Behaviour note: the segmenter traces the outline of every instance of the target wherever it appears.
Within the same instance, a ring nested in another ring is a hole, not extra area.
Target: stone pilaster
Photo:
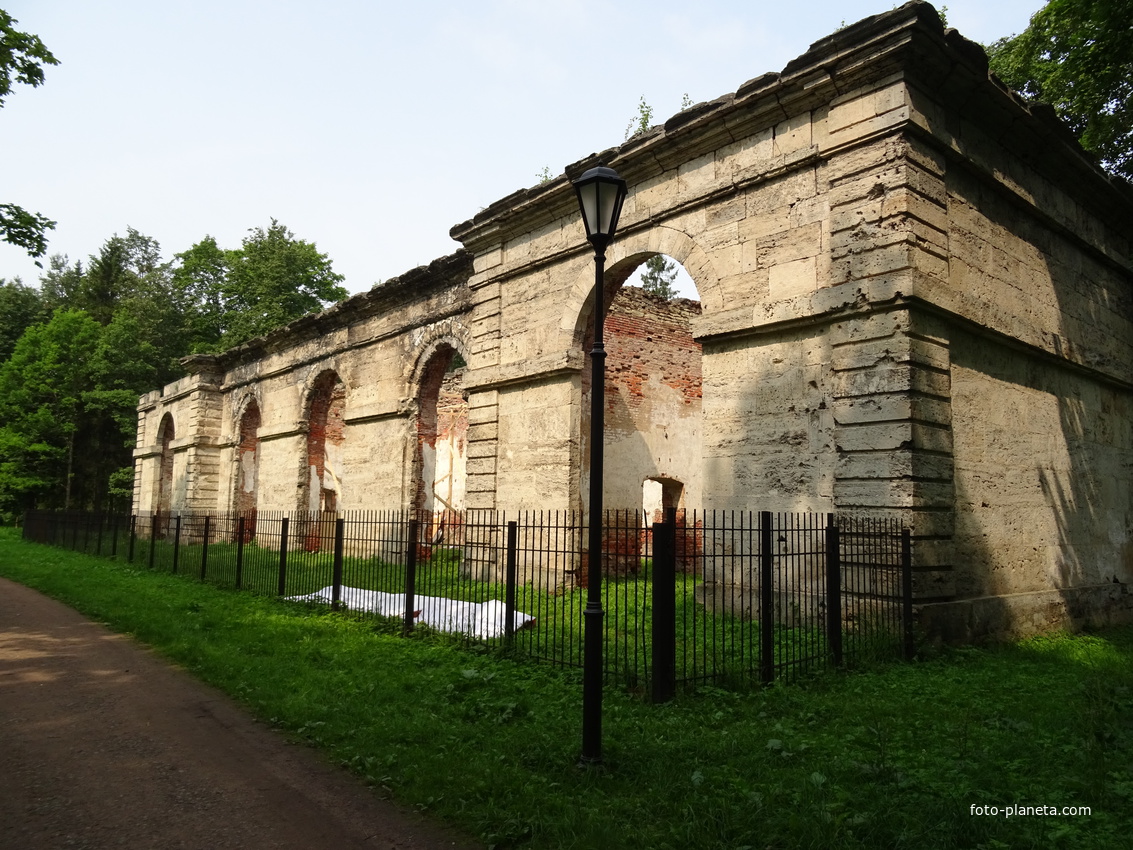
[[[948,340],[933,320],[907,308],[896,308],[838,322],[832,329],[835,440],[838,457],[835,473],[834,497],[837,510],[895,517],[912,529],[917,598],[924,601],[949,598],[955,593],[952,586],[951,541],[955,523],[951,415],[951,384]]]

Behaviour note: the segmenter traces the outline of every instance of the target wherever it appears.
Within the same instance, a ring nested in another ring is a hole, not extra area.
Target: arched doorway
[[[155,529],[158,536],[165,536],[172,510],[172,504],[174,461],[172,443],[175,437],[174,422],[171,413],[166,413],[161,420],[158,432],[158,440],[160,451],[157,478],[155,484],[156,496],[154,500],[156,515]]]
[[[468,405],[463,386],[466,363],[452,343],[443,342],[427,357],[418,382],[412,493],[412,507],[429,526],[426,539],[438,543],[443,540],[450,543],[457,542],[460,519],[464,511],[467,457]]]
[[[681,292],[649,292],[640,285],[636,274],[641,267],[673,276],[684,269],[670,256],[639,252],[612,265],[605,277],[604,303],[608,305],[604,325],[606,355],[603,502],[606,510],[623,512],[612,520],[616,531],[605,534],[604,546],[608,568],[615,572],[636,570],[643,554],[641,529],[651,521],[645,514],[643,482],[669,482],[679,489],[673,506],[698,508],[702,497],[703,473],[701,346],[692,336],[692,325],[702,311],[698,300],[681,297]],[[579,327],[585,362],[581,377],[580,433],[581,505],[589,502],[591,379],[590,353],[593,342],[593,298]],[[668,506],[662,483],[658,507]],[[683,273],[687,288],[692,279]]]
[[[237,514],[244,518],[244,534],[245,542],[254,538],[257,504],[257,486],[259,467],[259,429],[261,422],[260,410],[256,399],[251,399],[240,419],[239,438],[236,453],[236,487],[234,505]]]
[[[300,511],[308,513],[310,518],[304,537],[306,551],[317,551],[332,544],[334,520],[340,508],[343,493],[342,466],[342,450],[345,439],[345,414],[346,386],[334,370],[326,370],[319,375],[312,385],[308,400],[306,413],[307,431],[306,460],[303,480],[300,487]]]

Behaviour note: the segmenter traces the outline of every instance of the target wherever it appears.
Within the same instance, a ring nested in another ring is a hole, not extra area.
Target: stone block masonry
[[[593,307],[593,254],[583,237],[571,180],[600,162],[618,170],[630,186],[617,238],[606,255],[608,373],[605,502],[616,509],[668,507],[827,512],[895,518],[911,529],[920,623],[937,636],[955,640],[1132,619],[1133,534],[1133,191],[1105,175],[1041,109],[1035,113],[989,76],[982,49],[943,27],[934,8],[916,0],[822,38],[780,72],[757,76],[716,101],[696,105],[620,146],[568,165],[559,177],[503,198],[452,229],[459,251],[229,352],[186,359],[187,377],[140,400],[134,501],[137,510],[292,510],[315,494],[326,511],[427,506],[443,477],[463,464],[463,505],[474,509],[583,511],[587,502],[588,331]],[[621,285],[641,262],[662,253],[682,264],[696,285],[701,303],[658,302]],[[309,403],[320,376],[332,372],[343,387],[323,421]],[[465,552],[469,568],[491,575],[498,547],[487,530],[481,545]],[[467,363],[443,390],[435,372],[448,352]],[[628,531],[618,545],[627,565],[640,554]],[[253,404],[259,415],[254,441],[246,416]],[[578,564],[555,566],[563,581]],[[165,416],[175,437],[162,441]]]

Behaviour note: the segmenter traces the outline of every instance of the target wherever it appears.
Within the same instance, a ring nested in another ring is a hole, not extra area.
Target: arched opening
[[[417,417],[412,506],[430,525],[427,538],[435,543],[442,541],[454,542],[457,538],[456,531],[464,507],[467,457],[468,404],[463,385],[466,364],[459,352],[450,344],[442,342],[429,357],[421,371],[417,396]]]
[[[335,371],[327,370],[319,375],[312,386],[307,407],[307,447],[304,479],[300,488],[300,510],[309,512],[313,521],[308,523],[305,537],[305,548],[309,551],[318,551],[333,542],[333,524],[341,504],[343,490],[342,471],[343,444],[345,439],[344,423],[346,387]]]
[[[174,422],[171,413],[165,413],[161,420],[158,432],[158,442],[160,446],[159,462],[155,487],[156,491],[154,502],[157,519],[156,527],[159,535],[164,536],[172,510],[172,501],[174,462],[172,443],[175,437]]]
[[[692,334],[692,323],[701,313],[700,301],[681,296],[692,287],[691,279],[676,260],[661,254],[639,253],[618,262],[606,272],[603,302],[608,305],[604,325],[606,358],[603,502],[606,510],[626,512],[613,522],[618,531],[606,534],[604,545],[608,567],[613,573],[637,569],[645,542],[638,532],[648,521],[643,482],[655,482],[657,507],[699,507],[702,496],[703,469],[701,347]],[[589,500],[590,423],[591,395],[590,353],[593,343],[593,299],[580,334],[585,360],[581,381],[582,395],[580,431],[581,503],[586,506]],[[640,285],[642,269],[665,285],[650,291]]]
[[[239,437],[236,454],[237,467],[235,501],[235,508],[238,515],[244,517],[244,532],[245,542],[254,538],[257,504],[257,485],[259,468],[259,428],[262,420],[258,403],[253,399],[248,404],[240,420]]]

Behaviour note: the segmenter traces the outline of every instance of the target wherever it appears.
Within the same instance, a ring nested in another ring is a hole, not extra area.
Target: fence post
[[[772,513],[764,510],[760,515],[760,676],[763,683],[768,684],[773,681],[775,673],[774,620],[773,557],[773,544]]]
[[[406,596],[404,618],[404,634],[409,634],[414,629],[415,584],[416,576],[417,546],[419,530],[419,520],[415,518],[408,521],[408,546],[406,556],[406,583],[405,592]]]
[[[152,518],[151,525],[151,532],[148,562],[148,566],[151,570],[154,565],[155,543],[156,542],[159,519],[158,513],[155,513]]]
[[[277,590],[279,596],[284,596],[286,591],[286,578],[287,556],[289,517],[285,516],[281,520],[280,551],[279,564],[278,586]]]
[[[207,556],[210,534],[210,517],[207,513],[204,518],[200,576],[200,580],[204,582],[206,578],[207,564]]]
[[[341,594],[343,579],[344,529],[344,518],[338,517],[335,521],[335,530],[332,577],[332,610],[339,610],[341,606]]]
[[[103,532],[103,523],[104,517],[102,514],[98,514],[96,519],[97,523],[96,546],[96,555],[101,556],[101,552]]]
[[[827,515],[826,537],[827,637],[832,665],[839,668],[843,663],[841,571],[840,548],[840,531],[835,522],[833,513]]]
[[[172,566],[172,573],[176,574],[178,570],[180,547],[180,541],[182,521],[182,515],[178,514],[175,520],[175,525],[174,544]]]
[[[913,625],[913,596],[911,559],[911,531],[907,528],[903,528],[901,538],[902,608],[904,655],[906,660],[912,660],[916,653]]]
[[[117,553],[118,533],[118,520],[119,516],[116,512],[111,515],[111,557],[116,557]]]
[[[245,532],[245,520],[244,516],[239,516],[237,522],[236,560],[235,569],[235,587],[238,591],[242,586],[243,552]]]
[[[137,515],[131,513],[130,520],[130,534],[128,548],[128,563],[133,563],[136,537]]]
[[[675,603],[676,537],[675,517],[666,513],[666,521],[652,524],[652,671],[651,696],[654,703],[669,702],[675,696],[676,674],[676,607]]]
[[[506,563],[505,609],[505,622],[504,627],[505,645],[510,649],[514,645],[517,579],[518,522],[513,520],[507,522]]]

